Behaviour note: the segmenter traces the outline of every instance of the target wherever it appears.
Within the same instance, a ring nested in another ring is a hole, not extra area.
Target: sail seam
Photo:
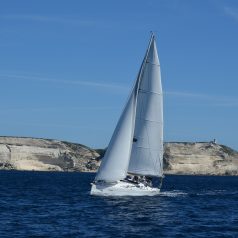
[[[148,61],[146,61],[146,63],[156,66],[160,67],[160,64],[153,63]]]
[[[162,93],[158,93],[156,92],[150,91],[139,89],[139,92],[144,93],[149,93],[153,94],[162,95]]]
[[[148,149],[154,151],[160,151],[160,149],[155,149],[141,146],[137,146],[137,148]]]
[[[163,125],[163,123],[158,121],[151,120],[147,119],[143,119],[146,121],[159,124]]]

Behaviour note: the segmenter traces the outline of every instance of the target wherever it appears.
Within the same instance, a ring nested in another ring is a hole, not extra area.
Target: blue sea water
[[[196,176],[166,176],[160,195],[152,197],[95,197],[89,195],[90,183],[96,174],[82,173],[36,172],[0,171],[0,237],[68,237],[167,237],[238,237],[238,177]]]

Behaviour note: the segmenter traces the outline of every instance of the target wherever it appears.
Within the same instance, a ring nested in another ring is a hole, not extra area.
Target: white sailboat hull
[[[118,181],[115,183],[100,183],[92,184],[91,192],[90,193],[91,195],[102,196],[152,196],[157,195],[161,192],[159,188],[153,188],[149,186],[146,186],[142,183],[136,184],[130,182],[124,181]]]

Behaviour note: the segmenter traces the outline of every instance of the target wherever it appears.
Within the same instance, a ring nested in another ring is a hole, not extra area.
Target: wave
[[[171,197],[186,196],[189,194],[183,191],[177,190],[171,190],[173,191],[168,191],[160,192],[159,196]]]
[[[223,196],[230,195],[238,195],[238,191],[222,190],[212,190],[208,191],[203,191],[195,194],[198,196],[210,196],[225,195]]]

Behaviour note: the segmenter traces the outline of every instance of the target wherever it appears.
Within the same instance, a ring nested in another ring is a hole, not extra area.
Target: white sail
[[[130,161],[129,164],[128,172],[141,175],[162,176],[163,162],[163,104],[161,80],[160,69],[160,65],[155,42],[154,36],[152,36],[144,63],[142,74],[140,80],[137,100],[136,117],[133,143]]]
[[[160,75],[160,66],[155,41],[153,34],[152,36],[144,60],[141,67],[134,87],[127,103],[119,120],[97,174],[95,180],[97,181],[101,180],[109,182],[117,181],[125,178],[127,173],[128,172],[143,175],[162,176],[163,160],[163,128],[162,95],[162,91]]]
[[[117,181],[126,177],[129,162],[131,151],[134,130],[135,120],[136,97],[137,91],[135,86],[120,118],[117,125],[110,142],[105,154],[103,158],[98,172],[95,180],[103,180],[109,182]]]

